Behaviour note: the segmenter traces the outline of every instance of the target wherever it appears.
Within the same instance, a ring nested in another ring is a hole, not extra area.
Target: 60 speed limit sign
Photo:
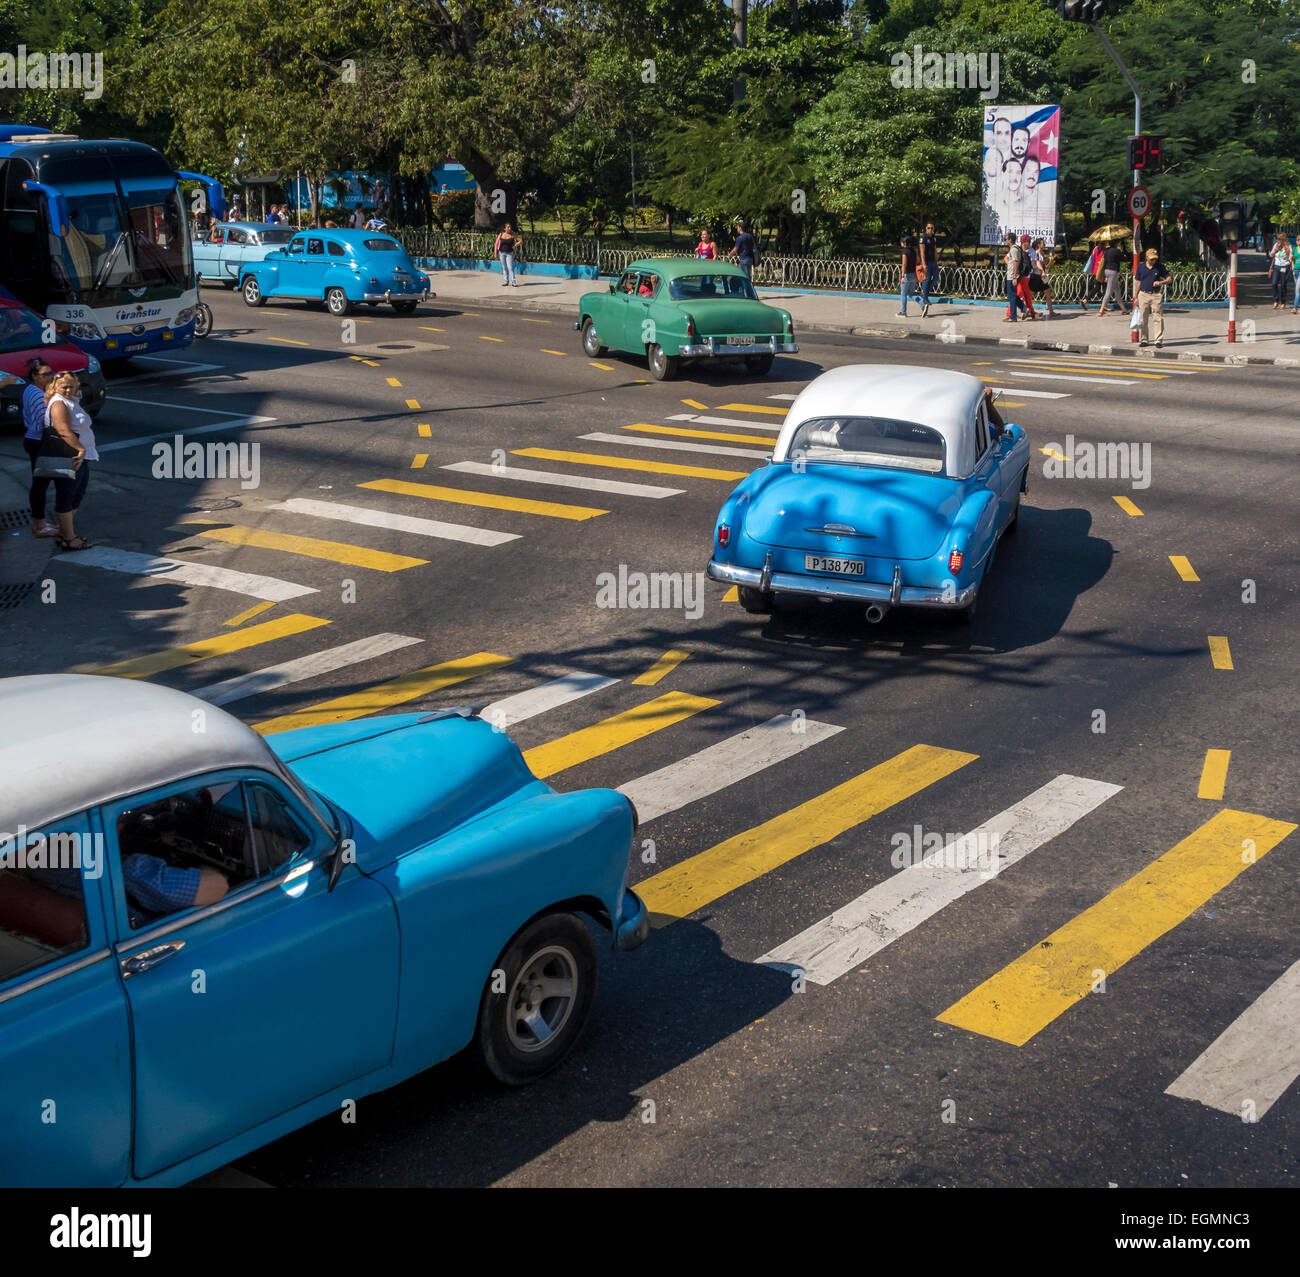
[[[1135,186],[1129,193],[1127,203],[1128,212],[1131,217],[1138,220],[1145,218],[1151,207],[1151,199],[1147,188],[1140,186]]]

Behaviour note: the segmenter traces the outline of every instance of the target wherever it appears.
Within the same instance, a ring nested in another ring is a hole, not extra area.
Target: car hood
[[[411,714],[373,718],[267,735],[266,742],[300,780],[344,811],[351,823],[357,863],[364,872],[373,872],[401,856],[492,810],[552,790],[534,778],[509,736],[478,719]]]
[[[774,467],[766,481],[750,502],[744,520],[744,535],[763,544],[825,553],[893,559],[923,559],[937,553],[961,506],[960,485],[940,476],[837,463],[808,465],[804,473],[796,473],[793,466]],[[862,536],[813,531],[833,524],[851,529]]]
[[[782,312],[761,302],[727,298],[693,298],[676,304],[693,317],[701,336],[723,336],[733,334],[778,335],[784,331],[784,317]]]

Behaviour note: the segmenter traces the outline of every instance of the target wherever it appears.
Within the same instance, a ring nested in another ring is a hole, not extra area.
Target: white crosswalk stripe
[[[1072,397],[1070,392],[1059,392],[1039,391],[1018,387],[1002,387],[997,386],[993,387],[996,392],[1010,396],[1022,396],[1026,398],[1059,399]]]
[[[1118,785],[1063,774],[969,833],[951,838],[931,858],[915,846],[920,827],[908,834],[915,851],[907,867],[756,960],[760,964],[802,971],[810,982],[825,986],[897,940],[982,883],[988,881],[1058,835],[1121,789]]]
[[[783,423],[775,423],[768,421],[755,421],[746,419],[687,414],[683,413],[669,415],[665,420],[691,422],[701,425],[722,426],[726,427],[764,430],[776,433],[780,431]]]
[[[797,394],[793,393],[776,393],[767,396],[767,398],[778,400],[792,401],[797,398]]]
[[[1138,383],[1134,380],[1110,378],[1089,377],[1063,373],[1029,372],[1018,371],[1010,375],[1015,378],[1022,378],[1043,379],[1106,386],[1130,386]]]
[[[572,671],[540,685],[493,702],[482,710],[480,717],[501,730],[618,683],[619,679],[578,671]]]
[[[520,539],[519,535],[332,502],[293,498],[286,501],[274,504],[270,508],[323,518],[420,535],[453,540],[490,547]]]
[[[633,800],[643,824],[730,786],[841,732],[842,727],[789,715],[778,715],[745,731],[618,787],[621,793]]]
[[[130,575],[148,577],[186,585],[205,586],[234,592],[264,601],[278,602],[320,592],[315,588],[300,585],[272,577],[251,574],[211,565],[101,546],[61,556],[57,562],[86,567],[95,567]]]
[[[522,482],[583,489],[620,495],[658,499],[679,495],[685,490],[662,486],[606,479],[591,476],[532,470],[511,466],[499,467],[486,463],[464,461],[439,467],[445,470]]]
[[[629,445],[715,455],[747,457],[762,460],[770,454],[764,451],[719,445],[709,445],[690,442],[631,435],[595,432],[579,436],[582,440],[610,444]]]

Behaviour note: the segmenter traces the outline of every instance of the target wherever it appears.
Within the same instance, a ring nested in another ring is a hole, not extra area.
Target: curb
[[[1300,356],[1293,358],[1207,353],[1196,351],[1137,351],[1128,342],[1121,345],[1036,340],[1032,339],[945,333],[930,333],[890,326],[859,326],[824,324],[804,321],[795,323],[797,332],[820,332],[907,340],[936,341],[946,344],[971,344],[1108,356],[1127,356],[1134,359],[1217,363],[1300,368]],[[446,305],[475,305],[504,310],[527,310],[570,315],[576,313],[573,304],[521,299],[468,299],[440,297],[438,301]]]

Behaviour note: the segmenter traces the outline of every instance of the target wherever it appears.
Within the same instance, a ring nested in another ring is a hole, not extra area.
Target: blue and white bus
[[[181,178],[203,181],[214,216],[225,215],[221,185],[198,174],[178,173],[154,147],[125,140],[91,141],[21,125],[0,125],[0,283],[27,306],[54,322],[59,333],[102,361],[186,347],[193,339],[197,292],[187,213],[177,184]]]

